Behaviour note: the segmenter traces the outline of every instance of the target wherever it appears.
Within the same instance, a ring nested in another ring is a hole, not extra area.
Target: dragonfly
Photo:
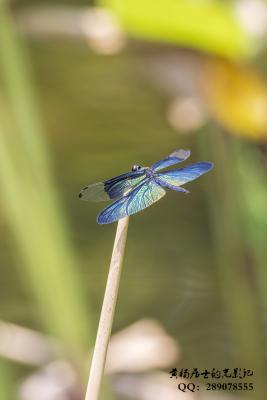
[[[177,169],[169,169],[161,171],[171,166],[182,162],[189,158],[191,153],[190,150],[179,149],[175,151],[168,156],[149,167],[144,167],[140,165],[133,165],[131,171],[120,175],[102,182],[95,183],[87,186],[82,189],[79,194],[80,199],[86,201],[99,201],[116,200],[102,210],[97,217],[98,224],[109,224],[136,213],[150,206],[161,199],[166,194],[166,190],[170,189],[186,194],[190,192],[181,186],[194,180],[213,168],[213,163],[209,162],[199,162]]]

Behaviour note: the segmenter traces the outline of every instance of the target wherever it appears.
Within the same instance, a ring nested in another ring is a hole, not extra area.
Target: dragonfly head
[[[139,165],[133,165],[132,168],[132,172],[136,172],[142,170],[140,169],[144,168]]]

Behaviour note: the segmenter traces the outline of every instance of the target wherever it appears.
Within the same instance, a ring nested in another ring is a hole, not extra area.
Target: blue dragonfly
[[[139,165],[133,165],[132,170],[128,172],[108,180],[87,186],[80,191],[79,198],[85,201],[95,201],[116,200],[111,204],[103,209],[97,217],[98,224],[105,224],[112,223],[122,218],[136,213],[148,207],[162,198],[166,193],[166,189],[170,189],[184,193],[189,193],[189,191],[180,186],[195,179],[212,169],[213,165],[211,162],[200,162],[192,164],[183,168],[160,171],[163,169],[186,160],[190,155],[190,150],[179,149],[162,160],[156,162],[150,167],[143,167]]]

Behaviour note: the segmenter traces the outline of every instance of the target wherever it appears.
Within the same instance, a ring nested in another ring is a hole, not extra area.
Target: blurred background
[[[189,148],[192,152],[191,161],[213,161],[216,167],[208,175],[187,186],[192,195],[170,193],[160,202],[131,218],[123,272],[101,400],[200,400],[265,399],[267,394],[266,372],[267,304],[267,49],[267,2],[263,0],[144,0],[63,1],[0,0],[0,272],[0,400],[83,400],[105,285],[116,225],[97,226],[96,215],[105,205],[79,202],[77,194],[83,186],[127,172],[133,164],[149,165],[180,148]],[[242,379],[171,379],[169,372],[172,368],[205,369],[245,368],[254,372],[253,376]],[[207,383],[253,382],[254,390],[206,390]],[[178,383],[191,381],[200,385],[200,391],[183,393],[177,389]]]

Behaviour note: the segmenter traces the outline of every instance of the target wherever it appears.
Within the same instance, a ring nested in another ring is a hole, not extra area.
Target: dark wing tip
[[[82,198],[84,194],[84,192],[87,188],[88,190],[88,186],[84,186],[86,187],[82,188],[78,195],[79,198]]]

